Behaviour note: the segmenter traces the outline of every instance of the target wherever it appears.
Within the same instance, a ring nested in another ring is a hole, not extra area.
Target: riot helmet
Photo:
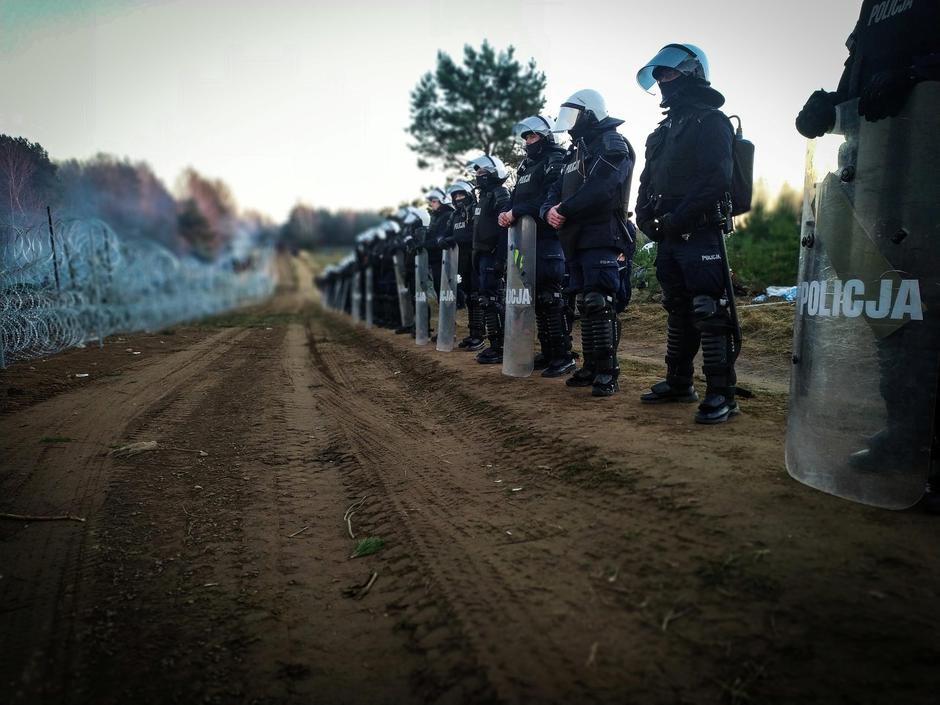
[[[549,116],[538,114],[526,118],[516,124],[513,129],[513,135],[524,142],[524,149],[527,157],[534,158],[538,156],[544,148],[546,143],[555,144],[555,136],[553,132],[554,120]],[[539,135],[540,139],[530,143],[528,141],[529,135]]]
[[[709,63],[704,51],[694,45],[674,43],[664,46],[637,74],[637,81],[642,88],[648,92],[660,79],[664,69],[670,69],[683,76],[697,79],[708,85],[710,80]]]
[[[465,180],[457,180],[447,188],[447,195],[451,198],[454,205],[458,207],[465,207],[473,198],[473,186]]]
[[[474,173],[476,185],[481,188],[485,188],[490,185],[504,182],[508,177],[508,172],[504,164],[498,157],[485,154],[470,161],[465,164],[469,170]]]
[[[439,201],[441,205],[450,203],[450,199],[446,192],[439,188],[433,188],[425,194],[425,198],[429,203],[433,200]]]
[[[527,117],[516,124],[513,128],[513,133],[514,137],[524,141],[529,133],[533,133],[538,134],[552,142],[554,141],[553,127],[555,122],[552,118],[546,115],[539,114]]]
[[[609,116],[604,99],[597,91],[590,89],[582,89],[570,96],[561,106],[558,117],[553,128],[554,132],[568,132],[576,139],[603,120]]]
[[[425,209],[421,209],[411,206],[407,208],[408,213],[405,218],[405,224],[410,225],[415,224],[419,224],[426,227],[430,224],[430,215]]]

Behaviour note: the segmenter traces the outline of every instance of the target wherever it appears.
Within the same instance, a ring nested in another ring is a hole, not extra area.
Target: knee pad
[[[701,295],[695,297],[692,302],[693,312],[696,327],[702,332],[717,333],[724,333],[730,329],[730,320],[726,304],[711,296]]]
[[[610,310],[610,299],[599,291],[589,291],[584,294],[582,305],[582,309],[585,315],[589,317],[599,315]]]

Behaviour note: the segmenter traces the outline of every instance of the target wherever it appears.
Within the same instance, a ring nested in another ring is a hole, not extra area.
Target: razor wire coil
[[[158,243],[146,240],[122,240],[103,220],[73,219],[55,223],[51,234],[47,225],[0,230],[0,363],[43,357],[119,333],[159,330],[168,326],[222,312],[264,298],[274,290],[273,252],[268,248],[253,251],[248,266],[237,267],[231,258],[207,264],[194,258],[180,258]]]

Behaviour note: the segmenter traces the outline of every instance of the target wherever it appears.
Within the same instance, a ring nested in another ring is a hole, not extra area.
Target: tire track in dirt
[[[75,636],[73,616],[80,598],[80,573],[94,566],[96,556],[88,554],[85,538],[94,527],[112,462],[106,450],[121,438],[128,419],[174,394],[227,350],[240,336],[238,331],[226,329],[187,350],[140,369],[133,379],[102,380],[83,390],[56,397],[0,421],[0,454],[4,458],[0,480],[4,511],[23,514],[73,514],[89,518],[85,524],[55,522],[24,524],[0,523],[0,565],[8,566],[0,583],[0,604],[13,606],[0,615],[0,671],[15,694],[17,676],[34,687],[46,681],[68,685],[69,671],[64,665]],[[40,438],[47,437],[77,439],[66,443],[41,443]]]
[[[586,687],[592,673],[583,665],[590,657],[592,643],[583,635],[572,644],[568,628],[565,638],[553,638],[572,614],[601,631],[604,622],[600,613],[586,614],[582,603],[592,595],[588,555],[579,556],[581,569],[553,575],[550,591],[539,583],[546,570],[564,565],[566,552],[575,542],[538,542],[568,534],[605,533],[615,528],[605,519],[611,509],[569,484],[527,475],[520,495],[493,482],[508,471],[507,481],[519,468],[579,461],[591,470],[592,455],[586,447],[535,437],[522,424],[505,424],[506,413],[450,384],[438,405],[429,401],[427,368],[414,376],[406,356],[393,355],[379,343],[378,354],[365,359],[358,350],[336,341],[351,337],[329,323],[334,340],[326,345],[321,337],[312,340],[316,358],[332,368],[336,383],[327,392],[326,403],[372,485],[380,487],[407,526],[407,538],[414,542],[419,565],[435,574],[434,588],[460,621],[458,638],[465,636],[503,702],[520,702],[530,697],[542,702],[592,702],[599,696]],[[513,468],[485,468],[496,463],[479,462],[454,468],[446,457],[480,460],[505,458],[510,447]],[[565,527],[544,518],[544,502],[565,510]],[[428,404],[418,413],[403,417],[400,409],[415,398]],[[377,388],[387,378],[405,378],[394,395]],[[657,523],[659,507],[651,504],[655,516],[635,519],[637,523]],[[440,406],[450,409],[443,423],[428,422],[440,413]],[[593,517],[591,522],[580,521],[579,516]]]

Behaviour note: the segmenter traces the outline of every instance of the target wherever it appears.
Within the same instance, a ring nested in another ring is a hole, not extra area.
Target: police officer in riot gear
[[[863,0],[858,20],[846,44],[849,54],[836,91],[816,90],[796,117],[796,129],[807,138],[820,137],[836,128],[836,106],[857,98],[857,114],[871,124],[906,113],[900,119],[866,127],[856,126],[851,150],[844,125],[838,131],[846,140],[839,155],[839,167],[853,170],[845,184],[862,183],[863,192],[853,190],[853,216],[862,227],[852,231],[852,243],[858,242],[860,249],[874,244],[892,270],[924,289],[926,307],[919,320],[911,320],[874,342],[878,361],[879,391],[884,403],[884,427],[847,458],[853,473],[895,477],[899,487],[905,485],[907,476],[917,477],[926,457],[930,467],[921,506],[933,513],[940,513],[940,388],[936,380],[939,344],[937,319],[930,309],[930,292],[937,278],[932,252],[936,246],[923,243],[936,235],[935,203],[940,187],[935,162],[918,172],[907,150],[930,154],[930,147],[917,141],[915,130],[938,120],[922,92],[919,104],[910,97],[919,83],[940,80],[940,2]],[[888,135],[891,154],[879,153],[869,140],[877,134]],[[876,505],[885,500],[875,491],[854,498]],[[862,169],[890,171],[890,179],[877,181]],[[932,194],[912,208],[913,193]],[[855,111],[849,103],[839,109]],[[934,390],[933,401],[924,390]],[[842,122],[851,123],[843,111]]]
[[[557,232],[541,219],[540,210],[548,191],[560,174],[566,150],[557,145],[553,131],[554,120],[542,115],[534,115],[524,119],[514,127],[514,135],[524,142],[526,157],[518,169],[516,183],[511,196],[510,209],[499,216],[499,226],[509,227],[519,218],[530,216],[536,221],[537,231],[536,302],[535,306],[538,336],[542,351],[536,357],[536,369],[543,368],[542,377],[557,377],[572,371],[575,366],[571,353],[571,342],[566,301],[564,297],[565,257]]]
[[[617,359],[621,328],[614,302],[621,286],[618,258],[624,254],[632,258],[635,245],[633,225],[628,221],[625,204],[628,198],[635,156],[632,146],[616,129],[623,121],[609,116],[602,96],[594,90],[580,90],[563,103],[554,127],[555,132],[569,131],[573,143],[565,156],[561,175],[550,189],[541,209],[542,218],[557,231],[569,265],[569,289],[577,294],[581,317],[583,364],[565,383],[571,387],[591,386],[593,396],[610,396],[618,390],[619,365]]]
[[[858,21],[847,42],[849,55],[836,92],[817,90],[811,95],[796,119],[797,131],[809,138],[819,137],[831,130],[835,121],[835,105],[859,97],[858,112],[870,122],[898,115],[915,83],[926,80],[940,80],[940,3],[935,1],[901,0],[894,2],[864,0]]]
[[[449,198],[439,189],[433,189],[425,195],[427,201],[430,218],[428,227],[427,240],[429,244],[429,252],[433,253],[429,258],[429,266],[431,266],[436,290],[440,293],[441,279],[441,263],[443,248],[443,240],[447,237],[451,215],[455,212]]]
[[[447,188],[446,194],[451,200],[454,210],[449,221],[446,235],[440,242],[441,249],[459,245],[457,308],[466,306],[468,313],[468,335],[457,346],[469,351],[479,351],[484,347],[485,327],[482,309],[477,298],[477,287],[473,269],[473,225],[476,202],[473,186],[465,180],[457,180]]]
[[[473,169],[479,199],[474,210],[473,233],[473,248],[474,272],[477,278],[477,297],[482,310],[486,332],[490,345],[476,356],[480,364],[497,364],[502,362],[504,305],[503,298],[503,283],[507,246],[507,228],[499,226],[499,215],[507,209],[510,200],[508,191],[503,184],[508,177],[508,170],[497,156],[483,155],[467,163],[468,168]]]
[[[730,193],[733,169],[733,128],[727,116],[719,110],[726,99],[710,85],[707,58],[700,48],[687,44],[670,44],[663,48],[637,75],[637,81],[646,91],[658,82],[666,116],[646,142],[646,165],[641,176],[637,204],[637,218],[641,230],[658,243],[656,273],[663,290],[663,305],[668,313],[667,324],[666,378],[641,397],[643,403],[695,402],[698,398],[693,385],[693,360],[701,344],[707,388],[694,421],[707,424],[721,423],[736,413],[734,325],[722,246],[725,196]]]

